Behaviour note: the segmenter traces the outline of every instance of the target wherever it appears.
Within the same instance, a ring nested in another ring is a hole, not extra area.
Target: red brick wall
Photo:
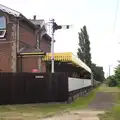
[[[6,21],[8,22],[7,28],[6,41],[0,41],[0,69],[4,71],[2,72],[12,72],[12,70],[11,66],[13,65],[12,63],[13,59],[12,55],[12,43],[8,43],[11,42],[13,40],[12,33],[12,29],[13,23],[11,23],[11,20]],[[35,29],[26,22],[21,20],[19,29],[20,33],[20,41],[22,41],[27,44],[33,46],[31,47],[36,47],[36,40]],[[27,57],[23,59],[23,72],[30,72],[33,70],[31,69],[37,68],[38,64],[38,59],[33,57],[29,58],[28,59]],[[43,37],[42,40],[40,42],[40,48],[45,52],[50,52],[50,46],[48,41],[46,41]],[[42,64],[43,66],[42,67],[44,73],[46,71],[46,67],[44,62]],[[14,57],[15,55],[15,54],[13,55]],[[13,20],[12,22],[14,22]],[[9,16],[8,17],[9,19]],[[6,43],[3,43],[4,42]]]
[[[14,22],[13,24],[9,18],[9,15],[6,14],[7,24],[6,29],[7,31],[5,37],[6,40],[4,40],[0,39],[0,70],[2,70],[2,72],[12,72],[13,71],[12,67],[13,63],[13,55],[12,57],[13,53],[12,55],[13,49],[12,51],[13,42],[12,44],[13,40],[13,33],[12,35],[13,29],[12,29]]]
[[[0,39],[0,70],[2,70],[2,72],[11,72],[12,70],[11,66],[12,64],[11,65],[12,61],[12,56],[11,55],[12,47],[12,43],[8,43],[12,40],[12,34],[11,36],[12,32],[12,26],[13,24],[12,23],[8,23],[7,26],[6,30],[7,28],[7,32],[5,38],[7,40],[4,40]]]
[[[40,72],[46,72],[46,63],[43,61],[41,62],[42,66],[42,71]]]
[[[10,43],[0,43],[0,70],[2,70],[2,72],[11,72],[12,71],[11,66],[11,50],[12,44]]]
[[[30,46],[34,47],[36,46],[36,39],[35,30],[29,26],[28,26],[26,22],[26,24],[23,22],[21,22],[20,25],[20,31],[19,29],[20,33],[20,41],[21,41],[28,44],[28,45],[32,45]]]
[[[23,57],[22,60],[22,72],[32,72],[33,69],[38,69],[38,57],[34,57],[30,56],[32,57]],[[46,65],[43,61],[42,64],[42,71],[39,72],[46,72]],[[19,59],[19,64],[20,62],[20,57]],[[20,70],[20,65],[19,68]]]
[[[32,72],[32,69],[37,69],[38,65],[38,57],[23,57],[22,60],[22,72]]]

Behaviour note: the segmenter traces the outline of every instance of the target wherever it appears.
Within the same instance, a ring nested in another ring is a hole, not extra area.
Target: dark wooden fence
[[[52,102],[62,102],[67,101],[68,97],[68,78],[67,74],[63,73],[53,73],[55,74],[47,73],[0,73],[0,104],[20,104],[35,103]]]

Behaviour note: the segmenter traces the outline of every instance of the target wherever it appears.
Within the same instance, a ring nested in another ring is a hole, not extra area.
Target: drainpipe
[[[20,55],[20,72],[22,72],[22,55]]]
[[[17,21],[17,53],[19,53],[19,18]]]
[[[42,58],[43,57],[39,56],[38,61],[38,68],[40,71],[41,73],[42,71]],[[36,45],[38,50],[39,48],[40,50],[40,46],[41,34],[39,35],[39,42],[37,41]],[[41,26],[37,31],[36,29],[36,35],[35,33],[36,37],[37,38],[37,33],[38,35],[41,30]],[[39,44],[39,45],[38,46],[38,44]],[[37,40],[38,40],[38,39],[37,39]]]
[[[18,61],[19,57],[18,59],[19,47],[19,17],[17,20],[17,24],[16,27],[17,25],[16,30],[16,72],[18,72]]]

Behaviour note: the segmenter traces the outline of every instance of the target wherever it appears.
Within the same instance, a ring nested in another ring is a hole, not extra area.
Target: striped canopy
[[[82,67],[83,68],[87,71],[91,73],[91,69],[82,61],[71,52],[67,52],[65,53],[54,53],[54,59],[55,61],[66,62],[70,62],[78,66],[78,67]],[[45,61],[51,61],[51,53],[50,53],[46,54],[46,56],[42,59]]]

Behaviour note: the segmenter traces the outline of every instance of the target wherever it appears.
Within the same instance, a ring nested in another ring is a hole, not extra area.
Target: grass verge
[[[120,120],[120,91],[119,88],[116,87],[113,87],[113,88],[108,88],[110,91],[113,91],[116,98],[116,103],[115,106],[111,110],[106,112],[105,114],[99,116],[100,120]],[[107,89],[107,88],[106,89]],[[111,89],[111,90],[110,89]],[[107,91],[108,91],[108,90]],[[115,92],[116,91],[116,92]]]
[[[87,107],[90,102],[95,98],[96,94],[97,90],[98,92],[98,87],[97,89],[95,89],[88,94],[88,95],[81,97],[80,97],[72,103],[69,105],[68,106],[68,107],[71,111],[72,108],[72,110],[77,109],[81,109],[82,107],[82,109]]]
[[[87,95],[79,98],[72,103],[70,104],[61,104],[63,103],[55,104],[35,104],[19,105],[4,105],[0,106],[0,120],[8,120],[9,117],[9,120],[14,120],[12,119],[19,120],[17,119],[22,120],[34,120],[42,118],[40,117],[44,117],[53,116],[55,114],[63,112],[63,111],[72,110],[84,108],[93,100],[96,94],[97,90],[98,89],[96,89],[92,91]]]
[[[120,89],[117,87],[109,87],[103,84],[104,85],[101,85],[98,89],[99,92],[110,92],[115,93],[120,92]]]

